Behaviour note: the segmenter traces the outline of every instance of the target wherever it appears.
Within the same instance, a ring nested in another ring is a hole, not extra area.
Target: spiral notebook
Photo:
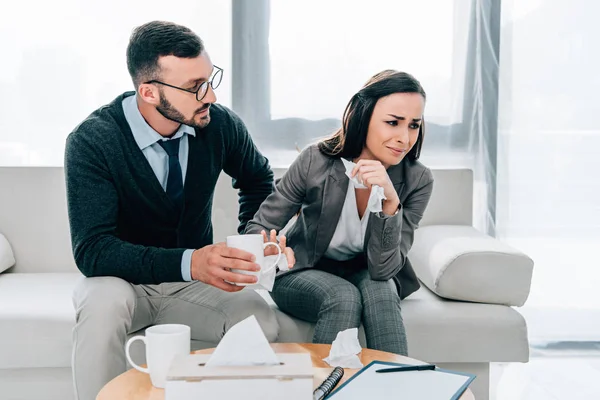
[[[436,400],[458,400],[475,378],[476,375],[436,368],[430,371],[410,371],[386,373],[376,373],[375,370],[406,365],[396,363],[373,361],[362,369],[328,396],[326,400],[385,399]]]

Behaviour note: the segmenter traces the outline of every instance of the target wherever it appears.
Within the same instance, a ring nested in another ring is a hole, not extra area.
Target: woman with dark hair
[[[417,227],[431,196],[433,180],[430,170],[418,161],[425,133],[423,115],[426,95],[419,82],[408,73],[386,70],[375,75],[351,99],[343,115],[342,127],[329,138],[304,150],[295,161],[248,225],[245,233],[263,233],[265,240],[276,240],[275,233],[280,231],[296,213],[297,219],[286,236],[280,236],[280,245],[292,247],[295,254],[295,267],[291,270],[278,272],[271,296],[281,310],[298,318],[316,323],[313,339],[314,343],[332,343],[339,331],[364,325],[368,348],[407,355],[407,343],[401,312],[401,300],[419,288],[419,283],[407,257]]]

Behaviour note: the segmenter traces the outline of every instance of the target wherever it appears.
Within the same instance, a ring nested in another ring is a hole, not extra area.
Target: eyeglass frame
[[[214,69],[218,70],[213,74],[211,79],[206,81],[202,83],[196,91],[186,89],[172,85],[156,80],[151,80],[144,83],[147,84],[152,84],[154,83],[163,85],[169,87],[184,91],[190,93],[195,94],[196,99],[199,103],[205,98],[208,92],[208,83],[214,91],[216,89],[213,85],[214,76],[215,77],[219,71],[223,74],[223,69],[213,64]],[[198,94],[204,85],[207,85],[206,90],[204,94],[201,98],[198,98]],[[217,87],[219,87],[221,82],[218,83]],[[221,79],[222,82],[222,76]]]

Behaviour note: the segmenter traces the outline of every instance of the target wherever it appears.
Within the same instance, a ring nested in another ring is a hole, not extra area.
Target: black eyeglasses
[[[213,90],[217,89],[221,82],[223,74],[223,70],[215,65],[214,67],[215,71],[211,79],[200,84],[197,90],[186,89],[175,86],[156,80],[152,80],[144,83],[149,84],[156,83],[187,92],[195,94],[197,101],[201,101],[206,95],[208,91],[209,82]]]

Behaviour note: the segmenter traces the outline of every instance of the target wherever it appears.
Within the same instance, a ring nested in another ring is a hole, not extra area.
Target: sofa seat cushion
[[[419,279],[432,291],[442,297],[451,299],[512,306],[523,306],[529,294],[533,269],[533,261],[525,254],[503,242],[487,235],[470,226],[446,225],[426,226],[416,230],[414,244],[408,256]]]
[[[407,333],[409,356],[419,359],[434,362],[526,362],[529,358],[529,349],[526,322],[522,315],[512,307],[501,305],[456,301],[442,298],[431,292],[423,284],[419,290],[402,301],[402,311]]]
[[[0,369],[19,368],[71,367],[72,330],[75,322],[75,313],[71,299],[73,290],[80,275],[79,273],[5,273],[0,276],[0,362]]]
[[[409,357],[431,362],[505,362],[528,361],[529,354],[526,322],[519,312],[509,306],[452,301],[441,298],[423,286],[419,290],[402,301],[402,312],[407,334]],[[280,310],[266,291],[258,291],[274,309],[280,326],[278,342],[311,342],[314,330],[314,324],[291,317]],[[361,346],[366,347],[363,326],[359,331]]]
[[[454,301],[443,299],[423,287],[402,302],[403,316],[407,332],[410,357],[433,362],[493,362],[528,361],[527,331],[524,319],[515,309],[506,306]],[[0,369],[71,367],[72,330],[76,320],[71,298],[73,290],[81,275],[77,273],[10,273],[0,275],[0,363]],[[311,342],[315,325],[292,317],[280,311],[266,291],[258,291],[275,311],[280,327],[278,342]],[[194,349],[212,347],[217,344],[207,343],[191,343]],[[366,347],[362,326],[358,334],[362,345]],[[143,362],[143,349],[139,348],[139,356],[134,360]],[[130,335],[143,334],[143,330]]]

